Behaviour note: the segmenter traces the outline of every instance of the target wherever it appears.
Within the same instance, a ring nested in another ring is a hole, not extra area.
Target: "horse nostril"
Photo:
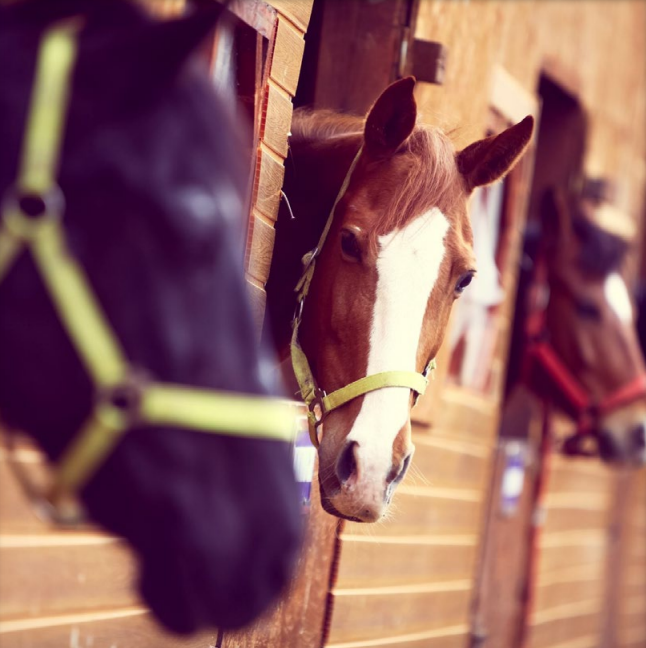
[[[640,451],[644,450],[646,447],[646,427],[642,424],[635,427],[631,432],[631,438],[634,448]]]
[[[388,476],[386,481],[388,484],[393,483],[397,484],[402,480],[406,473],[411,460],[412,454],[408,454],[400,466],[393,466]]]
[[[336,472],[339,479],[342,484],[346,484],[357,471],[357,466],[355,450],[359,447],[357,441],[350,441],[345,447],[338,458],[336,466]]]

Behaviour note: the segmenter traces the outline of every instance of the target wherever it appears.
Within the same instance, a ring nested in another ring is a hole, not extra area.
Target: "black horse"
[[[217,97],[199,60],[191,56],[217,20],[218,9],[168,22],[156,22],[124,0],[29,0],[0,7],[0,198],[16,179],[39,42],[44,29],[59,19],[80,14],[84,25],[78,37],[79,54],[73,75],[58,182],[65,197],[64,228],[66,237],[130,362],[160,381],[202,388],[265,395],[279,393],[268,381],[270,359],[258,348],[242,275],[240,239],[249,171],[240,153],[239,125]],[[300,540],[300,516],[289,445],[270,440],[209,434],[177,428],[146,428],[129,432],[82,490],[81,497],[93,520],[130,541],[141,562],[141,595],[167,628],[184,633],[208,626],[237,627],[247,623],[268,607],[289,579]],[[29,253],[22,253],[0,285],[0,408],[5,424],[29,432],[55,463],[92,407],[93,386],[51,302]]]

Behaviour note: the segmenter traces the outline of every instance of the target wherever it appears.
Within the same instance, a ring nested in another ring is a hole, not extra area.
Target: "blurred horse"
[[[370,523],[383,517],[397,484],[403,479],[412,457],[410,409],[425,384],[415,378],[427,372],[441,344],[453,302],[468,285],[475,271],[471,229],[465,204],[473,189],[501,178],[522,154],[534,130],[531,116],[497,136],[475,142],[457,154],[448,137],[436,128],[416,124],[417,111],[413,93],[415,79],[405,78],[386,88],[364,119],[325,112],[295,112],[292,128],[290,157],[286,165],[285,191],[295,218],[284,208],[278,221],[274,259],[267,288],[269,323],[279,349],[285,352],[289,341],[289,324],[295,305],[293,289],[299,279],[300,306],[295,319],[298,340],[292,339],[292,356],[297,349],[296,371],[302,373],[303,356],[311,368],[300,390],[309,406],[321,410],[313,425],[324,421],[319,450],[319,480],[323,506],[330,514]]]
[[[240,126],[211,87],[206,69],[190,56],[217,21],[218,8],[170,22],[155,22],[133,5],[119,0],[34,0],[0,7],[0,195],[5,195],[5,217],[18,173],[42,35],[70,16],[79,26],[57,180],[64,201],[61,222],[67,253],[81,269],[130,366],[161,385],[174,384],[208,403],[219,392],[224,409],[230,408],[234,391],[258,396],[244,399],[240,409],[277,391],[267,380],[269,359],[258,347],[244,285],[236,226],[244,222],[248,172],[237,137]],[[232,435],[239,412],[216,434],[184,428],[196,411],[179,412],[172,406],[166,423],[150,424],[134,419],[133,426],[79,490],[91,518],[129,541],[141,561],[141,594],[156,616],[171,630],[188,633],[204,626],[234,627],[250,622],[274,600],[289,578],[299,544],[300,518],[289,444],[265,437],[262,419],[256,435]],[[5,425],[29,432],[54,464],[61,458],[95,405],[97,394],[85,362],[44,284],[35,252],[26,249],[5,265],[0,288],[0,409]],[[44,109],[54,111],[49,95]]]
[[[574,434],[565,439],[562,448],[567,454],[598,454],[604,461],[640,465],[646,462],[646,370],[636,331],[636,311],[621,271],[629,246],[626,239],[602,228],[595,221],[596,204],[575,196],[568,197],[561,189],[553,188],[545,192],[541,208],[541,238],[534,256],[530,309],[525,327],[528,345],[525,355],[525,382],[541,400],[554,404],[573,418],[577,427]]]

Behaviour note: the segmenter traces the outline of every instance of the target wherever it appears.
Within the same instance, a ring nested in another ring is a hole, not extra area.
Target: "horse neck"
[[[295,305],[294,288],[302,272],[301,260],[304,254],[315,247],[352,161],[362,143],[362,135],[337,136],[327,140],[318,140],[295,136],[290,142],[290,155],[286,162],[284,191],[291,208],[291,214],[285,200],[282,201],[277,228],[277,234],[270,277],[267,285],[269,321],[275,346],[281,354],[285,354],[290,334],[290,324]]]

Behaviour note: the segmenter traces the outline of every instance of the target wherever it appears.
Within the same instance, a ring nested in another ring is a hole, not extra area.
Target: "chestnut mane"
[[[389,183],[389,178],[385,173],[383,178],[387,188],[381,194],[388,199],[380,207],[381,215],[375,224],[375,232],[381,234],[400,228],[433,206],[438,206],[445,212],[461,193],[462,180],[455,162],[455,148],[447,135],[436,127],[418,123],[410,136],[397,151],[396,157],[408,157],[408,172],[404,181],[397,184]],[[327,143],[358,148],[362,139],[365,121],[363,117],[338,113],[328,110],[311,111],[300,109],[295,112],[292,127],[292,142]]]

